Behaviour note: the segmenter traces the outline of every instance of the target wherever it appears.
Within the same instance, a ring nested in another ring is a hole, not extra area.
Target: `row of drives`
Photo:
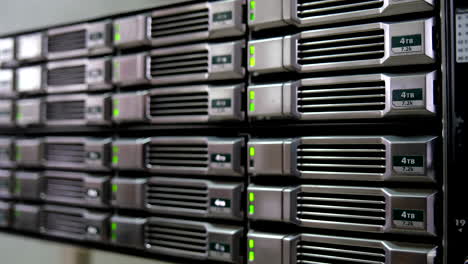
[[[175,136],[138,138],[104,137],[31,137],[0,137],[0,227],[16,230],[135,249],[151,253],[219,262],[261,264],[364,263],[368,264],[397,263],[432,264],[438,262],[439,202],[437,166],[439,137],[433,136],[321,136],[280,138]],[[203,123],[224,121],[229,122],[281,119],[312,121],[395,118],[436,118],[439,90],[436,66],[438,55],[437,19],[433,18],[437,4],[432,0],[221,0],[217,1],[196,1],[144,13],[0,38],[0,126],[60,126]],[[259,31],[283,26],[293,30],[279,37],[263,34]],[[293,76],[287,81],[273,81],[277,73]],[[338,76],[317,77],[330,72],[347,71]],[[427,239],[427,243],[405,242],[418,240]],[[406,17],[399,21],[391,18],[399,15]],[[253,37],[245,40],[249,28]],[[327,25],[343,22],[341,27]],[[246,85],[247,76],[254,81]],[[362,19],[370,21],[356,25]]]
[[[344,179],[362,183],[374,181],[433,183],[439,181],[435,175],[436,137],[354,136],[271,139],[254,139],[202,137],[161,137],[138,139],[111,139],[55,137],[36,139],[3,139],[1,148],[0,195],[4,202],[0,202],[0,225],[18,230],[92,242],[105,243],[174,256],[239,263],[246,259],[252,262],[296,263],[301,260],[315,263],[322,258],[330,258],[342,261],[352,260],[358,263],[402,263],[409,260],[413,263],[435,263],[437,245],[405,243],[347,236],[320,235],[307,232],[308,228],[387,234],[411,235],[434,237],[440,233],[436,211],[439,196],[435,188],[411,189],[400,187],[372,187],[339,185]],[[304,179],[328,179],[330,184],[290,184],[282,187],[235,182],[236,177],[243,177],[245,168],[251,177],[275,177],[286,182],[293,177]],[[256,223],[268,222],[285,223],[303,228],[301,233],[281,234],[280,230],[269,233],[250,230],[245,238],[242,223],[243,216]],[[158,218],[109,214],[109,208],[125,209],[157,214]],[[185,220],[191,218],[229,220],[224,224]],[[158,175],[147,177],[141,170],[152,172]],[[62,205],[38,205],[38,201]],[[185,175],[203,175],[207,177],[189,178]],[[69,207],[78,205],[89,209]],[[73,168],[75,172],[60,170]],[[113,170],[121,170],[118,176]]]

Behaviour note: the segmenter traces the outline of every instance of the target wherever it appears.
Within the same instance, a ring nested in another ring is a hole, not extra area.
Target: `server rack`
[[[46,238],[54,237],[113,250],[127,250],[132,254],[176,260],[261,264],[268,263],[451,263],[467,261],[462,240],[467,219],[463,210],[454,210],[453,201],[463,199],[462,184],[451,175],[464,158],[463,93],[460,89],[464,61],[461,39],[455,44],[467,6],[461,1],[438,1],[420,0],[398,1],[223,0],[219,1],[188,1],[154,9],[18,33],[0,37],[0,122],[4,136],[0,140],[0,226]]]

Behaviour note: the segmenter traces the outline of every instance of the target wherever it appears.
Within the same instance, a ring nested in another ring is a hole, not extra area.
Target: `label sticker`
[[[88,114],[100,114],[102,111],[102,107],[100,106],[90,106],[92,107],[88,107],[87,110]]]
[[[420,174],[424,173],[424,157],[422,156],[394,156],[393,159],[393,170],[399,173],[406,174]]]
[[[424,211],[420,210],[410,210],[398,209],[394,209],[393,212],[393,225],[400,228],[409,228],[413,229],[415,228],[420,229],[424,229]]]
[[[215,154],[211,154],[211,162],[220,163],[227,163],[231,162],[231,155],[229,154],[217,153],[213,153]]]
[[[212,64],[215,65],[231,64],[232,62],[232,56],[230,55],[222,55],[220,56],[213,56],[212,59]]]
[[[93,152],[88,152],[87,155],[87,159],[92,160],[100,160],[101,158],[101,153],[99,152],[91,151]]]
[[[222,198],[212,198],[210,202],[210,206],[212,207],[221,208],[231,208],[231,200]]]
[[[211,102],[211,107],[214,108],[227,108],[231,107],[231,99],[227,98],[229,99],[213,99]]]
[[[221,22],[229,20],[233,20],[232,19],[233,16],[232,11],[224,11],[226,12],[222,12],[214,13],[213,16],[213,22]]]
[[[392,102],[394,106],[399,107],[405,107],[422,106],[424,105],[423,98],[423,89],[421,88],[417,88],[415,89],[403,89],[393,90],[392,95]]]
[[[229,257],[231,252],[231,248],[229,244],[216,242],[212,242],[209,244],[210,256],[213,256],[223,258],[227,258]]]
[[[89,38],[91,41],[95,41],[100,40],[103,38],[103,33],[101,32],[93,32],[89,34]]]
[[[402,53],[421,52],[422,50],[422,38],[421,34],[417,34],[415,35],[410,35],[398,36],[392,37],[392,51],[395,53]]]

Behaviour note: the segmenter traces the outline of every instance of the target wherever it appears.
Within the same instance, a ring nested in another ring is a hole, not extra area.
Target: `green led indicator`
[[[113,148],[112,149],[114,154],[120,153],[119,152],[119,147],[117,146],[113,146]]]
[[[249,106],[249,108],[250,112],[254,112],[255,110],[255,104],[254,103],[250,103]]]
[[[19,211],[15,211],[15,217],[20,217],[21,216],[21,212]]]
[[[114,117],[118,117],[120,114],[120,110],[118,109],[114,109],[113,111],[113,115]]]
[[[15,182],[15,192],[16,194],[20,194],[21,192],[21,184],[20,180],[17,179]]]
[[[114,164],[118,164],[119,162],[119,157],[115,155],[112,157],[112,163]]]
[[[250,7],[251,9],[255,9],[256,7],[256,1],[250,1]]]
[[[112,231],[116,231],[117,229],[117,223],[112,223],[111,225],[111,229]]]
[[[116,233],[112,233],[111,235],[111,239],[112,241],[116,241],[117,239],[117,234]]]
[[[255,147],[251,147],[250,146],[249,151],[250,156],[253,156],[251,157],[255,156]]]
[[[254,261],[255,259],[255,252],[253,251],[249,251],[249,261]]]
[[[114,40],[116,41],[120,41],[121,39],[120,29],[120,25],[115,25],[114,28],[115,33],[114,36]]]
[[[249,200],[250,202],[254,202],[255,200],[255,194],[252,192],[250,192],[249,195]]]
[[[250,13],[250,20],[253,21],[255,20],[255,14],[254,13]]]
[[[23,114],[21,113],[17,113],[16,118],[17,120],[21,120],[23,118]]]
[[[114,99],[116,100],[113,100],[113,106],[115,107],[119,106],[120,102],[118,99]]]
[[[253,239],[249,239],[249,248],[253,249],[255,246],[255,241]]]
[[[250,91],[249,94],[249,98],[252,100],[256,99],[255,98],[255,91]]]
[[[252,68],[253,67],[256,65],[256,61],[255,57],[251,57],[250,60],[249,64]]]
[[[114,184],[112,184],[112,192],[117,192],[118,190],[118,185]],[[113,225],[116,223],[111,224]]]
[[[255,213],[255,206],[253,205],[249,205],[249,214],[251,214],[251,215]]]
[[[250,55],[254,55],[255,53],[255,46],[251,46],[250,45],[249,50]]]

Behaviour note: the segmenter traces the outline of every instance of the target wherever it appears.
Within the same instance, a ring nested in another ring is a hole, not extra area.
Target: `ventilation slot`
[[[305,222],[310,221],[325,221],[343,224],[357,224],[375,227],[381,227],[385,225],[385,197],[366,195],[359,195],[324,193],[300,193],[297,198],[298,202],[297,211],[297,218]]]
[[[63,144],[47,143],[45,149],[45,159],[48,161],[57,162],[76,163],[81,164],[85,162],[85,153],[83,144]]]
[[[77,101],[53,102],[48,102],[46,108],[46,120],[80,120],[85,119],[85,101],[81,100]]]
[[[86,76],[86,69],[84,65],[69,67],[62,68],[50,69],[47,73],[47,82],[49,86],[61,86],[65,85],[84,84]]]
[[[150,101],[150,115],[153,117],[178,116],[195,115],[208,115],[209,101],[208,96],[208,92],[193,92],[195,93],[173,94],[157,95],[151,96]]]
[[[77,31],[48,36],[48,52],[59,52],[75,50],[82,49],[86,48],[86,30]]]
[[[345,0],[347,1],[339,0],[298,0],[298,18],[308,18],[315,17],[338,14],[344,14],[358,11],[381,8],[384,4],[384,0]]]
[[[57,232],[71,234],[84,235],[86,232],[86,225],[83,219],[80,215],[60,213],[46,212],[45,215],[45,227],[48,232]]]
[[[300,241],[297,246],[297,264],[314,264],[318,263],[337,264],[386,264],[386,253],[384,249],[378,248],[373,248],[350,245],[344,245],[315,242],[305,241]]]
[[[206,230],[202,227],[173,224],[159,223],[152,223],[145,226],[145,243],[147,248],[151,248],[163,250],[177,250],[186,253],[201,255],[206,255],[208,239]]]
[[[83,181],[80,179],[69,179],[65,178],[47,177],[45,185],[46,193],[48,197],[57,197],[71,199],[84,199]]]
[[[386,170],[386,154],[385,145],[381,144],[305,144],[298,147],[297,162],[298,170],[303,173],[326,173],[353,174],[357,173],[362,174],[384,174]]]
[[[383,57],[385,52],[385,43],[384,30],[380,29],[370,31],[342,34],[330,36],[308,38],[299,40],[298,52],[299,64],[304,65],[340,62],[355,61],[373,59],[379,59]]]
[[[208,146],[205,144],[187,145],[165,144],[151,144],[148,149],[147,154],[147,164],[151,166],[178,167],[180,168],[187,167],[203,168],[208,167]]]
[[[192,10],[194,11],[176,13],[163,16],[152,16],[151,30],[152,38],[159,38],[192,33],[199,32],[205,32],[209,30],[209,9],[203,9],[199,10]]]
[[[304,113],[331,112],[365,111],[385,110],[385,81],[380,82],[356,83],[348,83],[332,85],[308,86],[300,87],[298,91],[298,108],[299,112]]]
[[[209,205],[208,198],[208,190],[206,186],[189,186],[166,183],[164,184],[149,184],[147,188],[146,200],[149,205],[154,206],[163,207],[168,210],[175,209],[183,209],[194,210],[202,212],[206,211]]]
[[[165,55],[155,55],[151,56],[151,73],[152,77],[160,77],[178,75],[183,74],[187,74],[208,73],[208,51],[204,50],[202,51],[186,52],[182,52],[177,54]]]

